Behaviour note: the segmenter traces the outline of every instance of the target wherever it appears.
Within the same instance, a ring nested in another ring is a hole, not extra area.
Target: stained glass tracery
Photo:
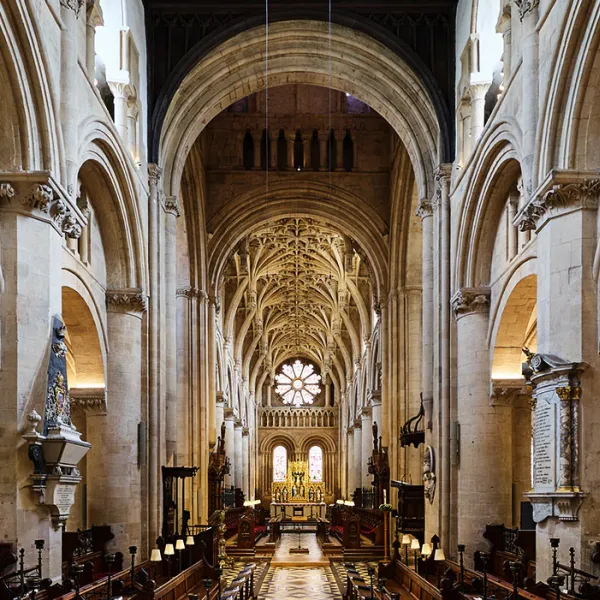
[[[323,456],[322,449],[318,446],[312,446],[309,451],[309,480],[312,482],[323,482]]]
[[[283,446],[278,446],[274,448],[273,455],[273,481],[278,482],[283,482],[286,480],[287,468],[287,449]]]
[[[322,391],[318,383],[321,381],[321,376],[314,372],[314,367],[311,363],[305,364],[298,359],[292,364],[284,364],[280,373],[275,378],[277,385],[275,389],[276,393],[280,396],[284,404],[291,405],[298,407],[307,404],[313,404],[316,396]]]

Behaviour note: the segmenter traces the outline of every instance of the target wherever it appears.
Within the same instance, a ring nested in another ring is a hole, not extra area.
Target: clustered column
[[[361,437],[362,445],[362,476],[361,481],[363,487],[370,487],[370,476],[368,473],[368,463],[369,459],[372,455],[373,446],[372,439],[372,412],[370,407],[363,407],[361,414],[361,427],[362,433]]]

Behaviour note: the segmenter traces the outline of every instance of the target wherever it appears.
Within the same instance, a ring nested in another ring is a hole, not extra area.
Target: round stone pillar
[[[242,486],[246,499],[251,499],[250,474],[250,446],[249,431],[248,427],[241,427],[242,443],[243,467],[243,479]]]
[[[235,458],[235,418],[231,408],[225,408],[224,412],[225,416],[225,424],[226,428],[225,433],[225,453],[230,462],[230,470],[229,474],[225,476],[224,483],[224,487],[229,487],[234,484],[235,480],[236,463]]]
[[[346,458],[347,474],[346,497],[350,497],[355,488],[355,470],[353,465],[354,449],[354,432],[353,428],[349,427],[347,433],[347,454]]]
[[[482,536],[487,523],[510,523],[512,508],[512,460],[511,433],[512,429],[510,408],[494,404],[490,399],[490,356],[487,344],[489,299],[489,288],[468,288],[460,291],[454,296],[452,302],[457,322],[458,351],[457,362],[457,415],[460,428],[460,439],[457,494],[458,542],[467,546],[467,556],[472,556],[474,551],[487,549],[488,544]],[[442,546],[448,549],[449,541],[441,539]]]
[[[355,489],[362,486],[362,439],[361,422],[357,421],[354,425],[354,488],[350,490],[351,495],[355,490]]]
[[[361,437],[362,447],[362,470],[361,485],[364,487],[371,487],[371,477],[368,472],[368,462],[372,455],[373,451],[372,424],[372,412],[370,407],[363,407],[361,415],[361,425],[362,433]]]
[[[234,485],[236,488],[243,489],[244,472],[243,465],[242,427],[242,422],[236,421],[234,429],[234,456],[235,468]]]
[[[124,553],[129,545],[141,546],[141,473],[138,460],[138,425],[141,421],[141,384],[142,312],[146,310],[146,299],[144,295],[128,292],[107,293],[107,322],[109,351],[107,357],[107,415],[88,416],[88,438],[92,445],[87,457],[87,472],[94,475],[88,478],[88,500],[89,522],[98,525],[110,525],[114,536],[110,547]]]

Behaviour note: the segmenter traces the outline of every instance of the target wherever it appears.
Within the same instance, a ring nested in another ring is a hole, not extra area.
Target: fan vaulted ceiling
[[[306,356],[319,365],[324,375],[335,371],[335,379],[350,376],[354,362],[360,355],[365,332],[369,331],[371,315],[370,306],[371,291],[368,266],[360,248],[349,238],[323,222],[308,218],[290,217],[258,227],[240,243],[232,255],[225,279],[228,318],[235,330],[234,338],[240,343],[238,357],[250,361],[250,367],[260,361],[272,376],[276,368],[289,357]]]

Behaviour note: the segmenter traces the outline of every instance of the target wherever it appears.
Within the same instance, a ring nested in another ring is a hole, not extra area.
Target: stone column
[[[362,487],[363,476],[362,473],[362,440],[361,421],[357,420],[354,424],[354,488]],[[354,492],[353,488],[350,493]]]
[[[511,520],[512,488],[512,459],[511,436],[512,427],[510,409],[490,402],[490,358],[487,343],[489,320],[489,288],[466,288],[453,295],[452,304],[457,323],[457,414],[460,427],[460,456],[457,491],[458,542],[467,546],[467,555],[471,556],[475,550],[487,548],[487,543],[481,535],[488,523],[507,523]],[[441,540],[443,546],[447,546],[448,540]]]
[[[111,542],[111,548],[119,552],[132,545],[141,546],[141,526],[142,516],[141,493],[141,472],[138,460],[138,426],[142,418],[141,403],[142,383],[141,360],[142,315],[147,306],[146,296],[138,292],[116,291],[107,293],[107,314],[109,351],[107,357],[107,414],[102,416],[88,416],[88,437],[92,447],[87,457],[88,479],[88,500],[89,522],[99,525],[110,525],[115,538]]]
[[[361,414],[361,425],[362,433],[361,437],[362,447],[362,486],[367,488],[371,487],[372,476],[368,472],[368,464],[373,452],[372,422],[372,412],[370,407],[363,407]]]
[[[235,423],[234,432],[234,456],[235,468],[234,485],[236,488],[243,489],[243,484],[245,473],[243,461],[242,434],[242,424],[238,419]]]
[[[218,391],[216,394],[215,421],[216,427],[216,435],[219,436],[221,435],[221,426],[225,421],[225,407],[227,400],[224,392]]]
[[[500,13],[496,28],[497,33],[503,34],[503,54],[502,58],[503,64],[503,72],[504,76],[503,81],[507,82],[510,77],[511,73],[512,34],[511,29],[511,5],[507,3]]]
[[[517,228],[514,224],[514,222],[518,209],[520,195],[516,191],[509,195],[507,211],[508,210],[507,219],[508,217],[507,253],[509,261],[515,258],[519,251],[518,244],[518,232]]]
[[[470,85],[471,95],[471,147],[473,148],[481,136],[485,123],[485,96],[490,84]]]
[[[347,472],[347,487],[345,497],[349,498],[356,487],[355,482],[355,469],[353,464],[354,458],[354,431],[352,427],[348,427],[347,434],[346,468]]]
[[[149,357],[148,376],[149,395],[148,404],[148,475],[149,529],[148,536],[151,543],[158,537],[160,530],[161,500],[160,479],[161,475],[160,468],[159,449],[165,442],[161,435],[160,414],[159,339],[160,306],[159,297],[160,262],[159,251],[159,206],[162,193],[160,185],[162,170],[155,164],[148,165],[149,185],[148,234],[148,254],[150,297],[148,321],[148,353]]]
[[[60,112],[63,135],[63,146],[65,150],[66,166],[66,186],[70,196],[74,198],[77,176],[78,158],[76,154],[78,145],[77,138],[77,126],[79,122],[78,102],[79,98],[78,89],[78,46],[77,42],[79,29],[78,24],[78,18],[84,3],[83,0],[60,0],[60,15],[62,23],[61,42]]]
[[[102,10],[98,1],[88,2],[86,14],[86,68],[87,74],[90,79],[94,80],[95,68],[95,45],[96,27],[104,25]]]
[[[327,153],[328,139],[327,135],[326,130],[321,130],[323,131],[319,131],[319,137],[320,159],[320,171],[327,171]]]
[[[539,110],[539,34],[537,30],[539,0],[520,2],[519,11],[522,22],[522,127],[523,132],[522,153],[523,157],[522,168],[525,197],[529,201],[536,185],[533,171],[536,146],[537,129]]]
[[[294,149],[295,135],[295,131],[287,133],[287,140],[288,156],[287,165],[289,169],[294,169]]]
[[[134,92],[129,83],[117,82],[108,82],[114,97],[114,120],[115,126],[123,143],[128,147],[128,124],[129,104],[134,98]]]
[[[377,423],[380,432],[382,431],[381,427],[382,423],[382,409],[381,390],[370,390],[369,395],[370,402],[372,407],[372,419],[373,423]]]
[[[226,455],[230,462],[230,473],[225,476],[224,485],[226,487],[230,487],[231,485],[235,485],[235,474],[237,465],[235,459],[235,417],[232,409],[228,407],[229,408],[225,408],[225,423],[226,427],[225,438],[225,449]]]
[[[261,135],[259,131],[254,133],[253,139],[254,149],[254,169],[260,170],[261,166]]]
[[[178,432],[177,421],[178,401],[185,402],[184,398],[178,399],[177,384],[176,326],[176,274],[177,258],[176,237],[177,219],[181,213],[177,197],[166,197],[163,205],[164,213],[164,255],[165,309],[166,329],[163,335],[164,349],[166,356],[166,375],[165,379],[166,387],[166,459],[168,465],[172,465],[177,445],[178,435],[184,435],[184,432]]]
[[[251,462],[250,451],[249,427],[241,427],[242,443],[242,450],[243,476],[242,488],[244,492],[246,499],[251,499],[252,496],[250,482],[250,474],[251,470],[250,466]]]
[[[433,208],[430,200],[421,200],[417,212],[422,222],[422,350],[421,383],[424,404],[426,411],[426,427],[430,430],[433,405]]]

